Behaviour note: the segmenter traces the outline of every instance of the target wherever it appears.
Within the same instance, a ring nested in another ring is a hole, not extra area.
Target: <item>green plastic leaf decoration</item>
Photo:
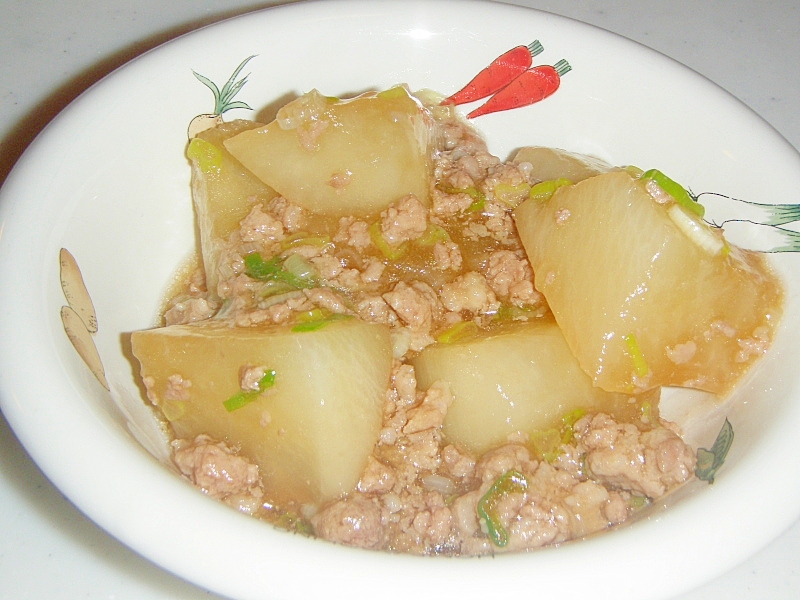
[[[709,483],[713,483],[717,472],[723,464],[734,438],[734,431],[727,417],[711,449],[699,448],[697,452],[697,459],[695,471],[695,475],[700,479]]]

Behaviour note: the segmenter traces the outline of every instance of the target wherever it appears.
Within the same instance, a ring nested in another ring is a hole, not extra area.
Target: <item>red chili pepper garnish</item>
[[[527,70],[495,94],[484,104],[467,115],[469,119],[490,113],[522,107],[538,102],[551,95],[560,87],[560,77],[570,71],[571,67],[567,61],[562,59],[553,66],[545,65],[535,67]]]
[[[527,46],[520,45],[506,52],[498,57],[487,67],[480,72],[463,88],[440,103],[444,105],[458,105],[478,100],[487,97],[506,86],[515,78],[531,67],[533,57],[541,53],[544,49],[538,39]]]

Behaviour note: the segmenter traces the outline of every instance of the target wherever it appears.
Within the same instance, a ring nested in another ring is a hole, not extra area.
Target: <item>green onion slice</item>
[[[449,327],[436,337],[436,341],[440,343],[447,344],[453,343],[467,339],[476,335],[479,331],[478,325],[472,321],[461,321]]]
[[[704,216],[704,207],[682,186],[657,169],[651,169],[644,172],[641,176],[641,180],[651,180],[657,184],[661,189],[674,199],[677,203],[700,217]]]
[[[532,186],[529,192],[529,198],[531,198],[541,202],[545,202],[549,200],[558,188],[571,185],[573,184],[569,179],[563,178],[558,178],[558,179],[542,181]]]
[[[562,436],[558,430],[553,428],[545,430],[535,430],[530,433],[529,440],[536,456],[551,464],[559,455]]]
[[[636,338],[633,334],[629,334],[622,337],[628,354],[632,361],[635,373],[640,377],[647,375],[649,368],[647,363]]]
[[[585,415],[585,410],[582,408],[576,408],[563,415],[561,419],[562,426],[561,429],[561,444],[570,444],[574,439],[574,424]]]
[[[504,182],[500,182],[493,188],[494,197],[512,208],[516,206],[529,196],[531,187],[528,183],[524,182],[516,184],[512,184]]]
[[[391,246],[382,235],[380,228],[380,224],[377,220],[369,228],[369,234],[372,241],[382,254],[389,260],[397,260],[403,256],[408,249],[408,243],[404,242],[397,246]]]
[[[306,232],[299,232],[285,238],[281,243],[281,248],[285,250],[293,247],[305,245],[321,247],[331,243],[330,236],[324,235],[311,235]]]
[[[278,282],[286,284],[295,289],[304,289],[316,287],[319,283],[319,276],[315,267],[306,259],[298,254],[291,254],[285,259],[279,256],[275,256],[265,261],[259,252],[253,252],[244,256],[245,274],[254,279],[264,282]]]
[[[502,525],[497,509],[498,502],[511,493],[523,493],[527,490],[528,484],[524,476],[516,470],[510,470],[504,474],[491,486],[487,492],[479,501],[477,505],[477,513],[480,520],[485,523],[490,538],[493,544],[499,547],[505,547],[508,542],[508,533]]]
[[[418,238],[414,242],[418,245],[426,247],[433,246],[437,243],[443,243],[449,241],[450,237],[445,229],[438,225],[431,223],[429,223],[424,233]]]
[[[222,154],[221,150],[209,142],[200,138],[193,138],[189,143],[187,150],[187,157],[196,162],[202,173],[218,173],[222,165]]]
[[[483,210],[486,198],[483,192],[472,185],[468,188],[456,188],[442,184],[436,186],[439,190],[448,194],[466,194],[474,201],[466,208],[466,212],[477,212]]]
[[[228,412],[232,412],[245,406],[256,400],[261,393],[274,385],[275,381],[276,371],[272,370],[267,370],[257,384],[258,389],[246,391],[243,390],[238,392],[223,402],[223,406]]]
[[[316,309],[308,312],[309,316],[301,317],[299,322],[291,328],[292,332],[309,332],[318,330],[334,322],[354,318],[349,315],[338,313],[325,314],[321,312],[311,317],[311,313],[316,313]]]

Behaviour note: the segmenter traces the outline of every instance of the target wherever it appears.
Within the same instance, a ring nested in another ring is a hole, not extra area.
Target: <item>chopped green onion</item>
[[[195,161],[202,172],[207,174],[214,172],[218,173],[222,165],[222,154],[221,150],[211,143],[200,138],[193,138],[189,143],[187,150],[187,155],[191,160]]]
[[[533,451],[542,459],[550,463],[557,459],[561,452],[561,445],[571,443],[574,439],[574,424],[586,414],[584,408],[576,408],[564,414],[560,419],[561,425],[559,429],[553,428],[545,430],[536,430],[530,433],[529,440]]]
[[[638,179],[643,175],[644,171],[640,168],[636,166],[632,165],[628,165],[624,167],[623,166],[623,170],[632,176],[633,178]]]
[[[628,506],[633,510],[638,510],[645,507],[648,503],[648,498],[645,496],[637,494],[631,494],[627,502]]]
[[[414,241],[417,245],[424,246],[432,246],[438,243],[448,242],[450,238],[445,229],[438,225],[431,223],[429,223],[424,233]]]
[[[295,282],[300,283],[295,287],[306,288],[316,287],[319,281],[319,275],[317,270],[309,260],[298,254],[290,254],[283,262],[283,270],[290,276],[283,280],[288,283]]]
[[[693,242],[704,251],[713,256],[720,254],[725,257],[730,251],[730,249],[721,233],[721,229],[718,235],[711,227],[698,219],[691,213],[685,209],[679,204],[672,204],[667,211],[668,215],[675,225]]]
[[[257,384],[257,390],[240,391],[235,394],[223,402],[223,406],[229,413],[239,409],[256,400],[261,393],[274,385],[276,373],[274,370],[267,370]]]
[[[529,437],[530,443],[536,455],[547,462],[552,463],[558,456],[562,439],[562,435],[556,428],[545,430],[536,430],[532,432]]]
[[[349,315],[338,313],[334,313],[314,319],[302,320],[290,329],[294,332],[309,332],[318,330],[334,322],[351,318],[353,318]]]
[[[449,327],[436,337],[436,341],[440,343],[447,344],[458,342],[478,334],[479,329],[478,325],[472,321],[461,321]]]
[[[574,424],[585,415],[585,410],[582,408],[576,408],[562,416],[561,420],[562,424],[561,431],[561,443],[566,444],[571,443],[574,439]]]
[[[405,88],[399,84],[388,89],[381,91],[377,93],[376,97],[381,98],[389,99],[398,98],[407,98],[409,95]]]
[[[516,207],[520,203],[529,195],[531,186],[525,182],[514,185],[504,182],[500,182],[494,187],[493,192],[495,198],[512,207]]]
[[[284,239],[281,243],[281,248],[284,250],[294,247],[304,245],[320,247],[325,246],[331,242],[330,236],[324,235],[312,236],[305,232],[298,232]]]
[[[285,282],[274,280],[264,281],[264,285],[258,290],[258,296],[262,298],[272,298],[278,295],[284,294],[288,292],[298,292],[297,288]]]
[[[288,285],[295,289],[305,289],[315,287],[319,284],[319,277],[315,267],[306,259],[298,254],[291,254],[286,259],[276,256],[267,261],[257,252],[252,252],[243,257],[245,268],[245,274],[254,279],[265,282],[280,282]]]
[[[646,376],[649,371],[649,367],[639,346],[636,338],[633,334],[629,334],[622,337],[626,347],[627,352],[632,361],[635,373],[640,377]]]
[[[320,308],[317,308],[306,311],[295,313],[295,321],[306,323],[304,322],[318,321],[322,319],[327,318],[331,313],[328,311]]]
[[[654,424],[655,419],[654,416],[654,409],[652,405],[649,401],[643,401],[640,408],[640,419],[643,423],[648,424]]]
[[[465,210],[467,212],[479,212],[483,210],[485,206],[485,198],[481,198],[473,201]]]
[[[641,175],[641,180],[650,180],[654,182],[665,192],[674,199],[677,203],[700,217],[704,216],[704,207],[696,201],[696,199],[683,187],[657,169],[650,169]]]
[[[281,268],[281,263],[279,257],[274,257],[268,261],[264,260],[260,253],[256,252],[252,252],[243,257],[245,268],[245,273],[250,277],[257,280],[266,281],[274,278]]]
[[[390,245],[381,234],[380,223],[376,221],[369,228],[369,234],[372,241],[383,255],[390,260],[396,260],[402,257],[408,249],[408,244],[405,242],[397,246]]]
[[[299,534],[307,536],[314,536],[314,531],[313,526],[306,520],[299,516],[285,512],[276,517],[276,525],[279,527],[289,531],[293,531]]]
[[[548,201],[558,188],[571,185],[573,184],[569,179],[563,178],[558,178],[558,179],[542,181],[532,186],[529,192],[529,198],[542,202]]]
[[[514,305],[507,305],[503,304],[498,309],[495,315],[495,319],[502,321],[527,320],[543,316],[547,309],[545,306],[525,306],[521,307]]]
[[[515,470],[510,470],[504,474],[491,486],[487,492],[477,503],[477,514],[479,518],[485,525],[492,543],[500,548],[508,544],[508,533],[502,525],[497,509],[497,504],[510,493],[525,493],[528,486],[527,481],[523,475]]]
[[[477,212],[483,210],[485,203],[485,197],[484,193],[472,185],[468,188],[455,188],[451,186],[447,186],[443,184],[436,185],[436,188],[448,194],[466,194],[474,201],[466,208],[466,212]]]

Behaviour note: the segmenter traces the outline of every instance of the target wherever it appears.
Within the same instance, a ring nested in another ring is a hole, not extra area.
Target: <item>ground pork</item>
[[[426,283],[419,281],[414,281],[410,283],[398,282],[391,291],[383,294],[383,298],[391,307],[402,321],[417,332],[426,333],[430,331],[434,320],[442,311],[442,307],[435,291]]]
[[[578,421],[574,428],[579,450],[585,453],[586,468],[598,481],[652,498],[660,497],[677,484],[684,482],[694,473],[695,454],[672,430],[662,427],[642,432],[635,425],[615,422],[610,416],[600,413],[591,418],[586,417]]]
[[[261,203],[256,203],[253,207],[250,212],[240,223],[239,229],[241,240],[245,242],[279,241],[285,237],[283,223],[268,213],[263,211]]]
[[[324,287],[317,287],[317,288],[302,290],[310,302],[319,307],[327,310],[333,313],[342,314],[353,314],[349,308],[345,299],[333,289]]]
[[[432,212],[436,215],[445,217],[454,215],[467,209],[473,203],[473,199],[469,194],[465,193],[452,192],[456,188],[450,188],[450,191],[446,191],[436,188],[431,191],[432,208]]]
[[[446,242],[436,242],[433,248],[433,256],[435,268],[443,270],[452,270],[457,272],[461,270],[462,264],[462,257],[460,249],[458,245],[450,241]]]
[[[466,311],[479,314],[484,314],[495,312],[500,305],[494,292],[489,285],[485,277],[477,272],[472,271],[456,278],[453,282],[443,285],[440,295],[443,306],[449,311],[458,312]]]
[[[369,233],[369,225],[365,221],[357,219],[353,217],[342,217],[339,221],[339,228],[333,239],[334,242],[344,243],[361,251],[372,243]]]
[[[378,549],[383,545],[385,533],[381,520],[381,510],[379,505],[375,500],[359,495],[336,502],[313,516],[311,521],[315,534],[321,538],[330,541],[368,549]]]
[[[508,246],[517,244],[516,231],[514,222],[510,214],[506,209],[507,207],[496,202],[486,202],[484,210],[485,217],[485,226],[491,237],[504,245]]]
[[[374,323],[380,323],[392,326],[400,322],[397,315],[384,298],[376,295],[367,297],[360,301],[357,307],[357,312],[358,316],[366,321]]]
[[[528,260],[509,250],[499,250],[492,253],[489,257],[486,272],[486,279],[492,289],[499,297],[507,300],[517,306],[531,305],[540,303],[542,299],[541,295],[534,289],[532,281],[532,272]]]
[[[190,397],[190,390],[192,385],[191,380],[184,379],[180,374],[173,374],[167,377],[166,384],[163,394],[163,399],[169,401],[187,401]]]
[[[281,222],[286,231],[292,233],[301,231],[307,226],[308,218],[308,214],[306,210],[281,196],[277,196],[267,203],[267,211],[273,216]]]
[[[409,195],[402,198],[381,213],[380,218],[380,225],[381,235],[390,246],[398,246],[403,243],[420,237],[427,230],[427,209],[414,195]]]
[[[195,485],[210,496],[224,501],[238,508],[244,512],[252,513],[258,510],[263,493],[260,482],[258,466],[243,457],[239,456],[223,442],[212,440],[208,435],[200,435],[192,440],[175,440],[171,443],[174,462],[183,474]]]
[[[185,324],[207,319],[213,316],[216,312],[218,308],[218,303],[203,297],[190,297],[173,303],[172,305],[164,314],[165,325],[170,326],[170,325]]]

